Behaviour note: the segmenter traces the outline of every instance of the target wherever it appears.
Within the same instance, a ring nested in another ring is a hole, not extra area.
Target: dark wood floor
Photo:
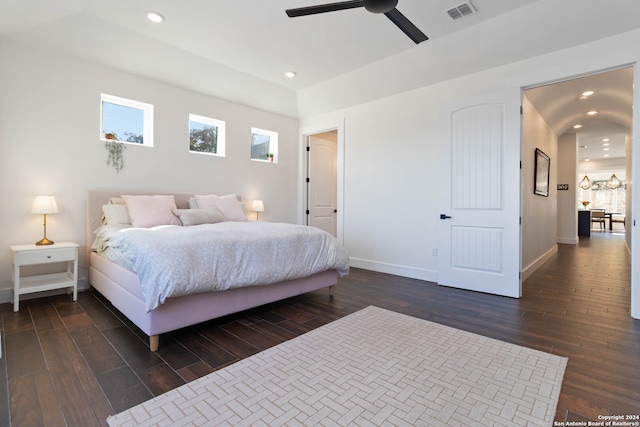
[[[640,414],[640,321],[630,318],[630,260],[622,237],[606,233],[593,233],[592,238],[582,240],[578,246],[560,245],[559,253],[530,277],[523,285],[523,299],[513,299],[442,287],[431,283],[357,269],[341,280],[333,300],[322,290],[162,336],[158,353],[149,352],[146,338],[94,292],[82,292],[74,304],[68,295],[30,300],[23,303],[19,312],[14,313],[10,304],[0,305],[3,354],[0,364],[0,426],[83,426],[106,425],[106,417],[232,363],[370,305],[374,305],[569,358],[555,420],[596,420],[599,415]]]

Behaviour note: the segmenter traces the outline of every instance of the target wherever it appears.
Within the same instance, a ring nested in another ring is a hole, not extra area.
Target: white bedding
[[[224,222],[215,224],[205,224],[189,227],[163,226],[146,229],[113,227],[101,229],[104,253],[111,260],[136,273],[141,283],[147,311],[151,311],[164,302],[165,298],[215,290],[224,290],[236,287],[262,285],[308,276],[319,272],[334,269],[343,275],[348,273],[348,257],[345,251],[330,234],[315,228],[291,224],[254,222]]]

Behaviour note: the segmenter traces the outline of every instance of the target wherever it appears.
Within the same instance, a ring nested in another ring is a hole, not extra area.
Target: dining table
[[[613,223],[612,218],[613,215],[620,215],[620,213],[618,212],[606,212],[606,210],[604,214],[605,218],[605,222],[608,218],[609,224],[609,230],[611,231],[613,230],[612,223]]]

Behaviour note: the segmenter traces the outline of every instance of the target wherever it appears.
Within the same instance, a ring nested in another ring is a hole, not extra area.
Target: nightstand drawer
[[[36,264],[42,264],[60,262],[76,260],[77,250],[75,247],[68,247],[70,248],[44,249],[33,251],[21,251],[15,253],[15,264],[22,266]]]

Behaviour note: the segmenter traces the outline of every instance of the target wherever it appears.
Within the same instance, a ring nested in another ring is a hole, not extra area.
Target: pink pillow
[[[121,197],[125,200],[129,213],[133,227],[146,228],[161,225],[182,225],[181,220],[171,211],[177,208],[173,195],[158,195],[144,196],[122,195]]]
[[[198,208],[203,209],[214,207],[217,207],[222,213],[227,221],[246,221],[248,220],[238,200],[237,195],[232,193],[224,196],[210,195],[196,195],[195,197]]]

